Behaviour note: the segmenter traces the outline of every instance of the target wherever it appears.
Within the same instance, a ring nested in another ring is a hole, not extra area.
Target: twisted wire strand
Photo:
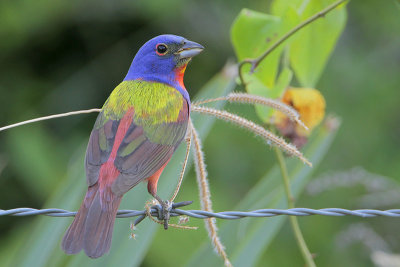
[[[170,216],[174,217],[184,215],[195,218],[202,219],[208,218],[229,219],[227,220],[239,219],[247,217],[270,217],[283,215],[292,216],[309,216],[313,215],[332,216],[354,216],[366,218],[381,216],[394,217],[400,217],[400,209],[381,210],[365,209],[352,210],[337,208],[311,209],[307,208],[281,209],[261,209],[247,212],[239,211],[210,212],[199,210],[183,210],[177,208],[191,204],[191,201],[174,203],[171,211]],[[0,209],[0,216],[24,216],[43,215],[55,217],[70,217],[75,216],[76,212],[54,208],[48,209],[17,208],[15,209],[4,210]],[[116,217],[120,218],[139,217],[136,224],[143,220],[146,216],[146,211],[130,210],[119,210]],[[151,208],[151,215],[160,219],[161,214],[162,214],[160,205],[156,205]]]

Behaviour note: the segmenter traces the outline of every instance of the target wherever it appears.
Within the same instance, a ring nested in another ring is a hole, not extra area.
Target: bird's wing
[[[124,193],[141,181],[151,176],[163,166],[166,164],[186,134],[187,126],[187,119],[186,121],[159,124],[152,127],[154,132],[149,132],[147,127],[143,128],[134,123],[131,126],[129,130],[131,134],[126,136],[119,149],[114,164],[121,173],[113,184],[112,189],[114,193],[119,194]]]
[[[101,164],[107,161],[116,145],[118,145],[114,161],[114,165],[120,173],[112,185],[112,190],[115,194],[119,195],[124,193],[141,181],[149,177],[166,164],[186,134],[189,115],[188,103],[177,90],[166,85],[144,82],[132,82],[128,85],[129,99],[124,98],[123,103],[129,102],[125,109],[134,109],[132,120],[122,140],[116,143],[115,136],[120,127],[120,123],[125,113],[112,112],[108,108],[112,106],[114,91],[106,103],[102,113],[100,113],[91,135],[87,151],[86,159],[87,179],[89,184],[93,184],[97,181]]]
[[[115,138],[115,135],[119,126],[120,119],[108,119],[105,115],[103,110],[98,116],[95,124],[90,136],[86,152],[85,164],[86,170],[87,184],[90,186],[94,185],[98,180],[101,165],[105,163],[108,159],[111,153]]]

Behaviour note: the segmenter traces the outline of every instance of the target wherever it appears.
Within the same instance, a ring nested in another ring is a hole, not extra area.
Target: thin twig
[[[258,57],[254,59],[245,59],[240,62],[238,66],[238,71],[240,80],[243,85],[246,85],[243,74],[243,69],[244,65],[249,64],[252,66],[250,71],[253,72],[264,59],[280,45],[298,31],[314,21],[325,16],[328,13],[341,4],[350,0],[340,0],[333,3],[321,11],[320,11],[296,26],[284,35],[267,49],[263,54]]]
[[[238,75],[240,80],[244,87],[246,87],[246,85],[243,73],[243,69],[244,65],[249,64],[253,65],[253,61],[255,60],[249,59],[245,59],[240,62],[239,61],[238,68]]]
[[[296,240],[301,251],[303,257],[308,267],[314,267],[316,266],[313,259],[312,255],[309,250],[303,236],[296,217],[290,215],[290,220],[292,228],[294,232]],[[287,169],[283,155],[281,150],[275,147],[275,153],[277,157],[281,171],[284,184],[284,187],[287,199],[288,207],[291,209],[295,208],[295,200],[291,192],[289,178]]]
[[[75,115],[88,113],[97,112],[101,112],[101,109],[91,109],[87,110],[83,110],[75,111],[64,113],[46,116],[45,117],[41,117],[21,122],[6,126],[0,128],[0,131],[4,131],[4,130],[16,127],[23,125],[41,121],[47,120]]]

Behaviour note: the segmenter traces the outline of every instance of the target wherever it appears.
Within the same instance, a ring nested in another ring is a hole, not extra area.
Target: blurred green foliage
[[[190,64],[184,81],[192,97],[211,79],[234,54],[230,41],[230,27],[242,8],[280,15],[269,1],[184,1],[180,0],[166,1],[41,1],[0,1],[0,126],[43,115],[101,106],[111,91],[124,76],[137,49],[146,41],[156,35],[164,33],[179,34],[202,44],[208,49]],[[323,93],[327,101],[329,111],[341,117],[342,125],[332,146],[312,177],[318,180],[323,173],[347,170],[360,165],[370,172],[385,175],[398,183],[400,170],[400,130],[399,107],[400,91],[399,12],[395,1],[366,1],[351,1],[348,7],[348,19],[346,27],[330,60],[317,57],[315,64],[322,67],[327,64],[322,74],[317,72],[310,76],[300,74],[308,68],[302,58],[308,53],[299,43],[298,48],[289,50],[300,58],[291,61],[298,83],[305,85],[313,85]],[[35,208],[54,207],[54,203],[64,203],[56,208],[77,209],[84,193],[83,158],[84,148],[95,118],[93,114],[61,119],[26,126],[0,133],[0,208],[31,207]],[[252,208],[265,208],[268,202],[261,201],[242,207],[240,203],[250,189],[256,190],[264,175],[271,170],[276,161],[271,150],[250,134],[227,124],[217,122],[204,143],[214,207],[215,211]],[[97,264],[118,260],[122,265],[163,266],[183,266],[193,259],[208,240],[202,221],[192,219],[189,224],[201,226],[199,231],[163,231],[147,220],[140,225],[137,240],[129,240],[129,219],[117,219],[114,236],[124,242],[120,244],[114,243],[109,258],[91,262]],[[59,246],[63,231],[72,219],[43,217],[34,218],[0,217],[0,266],[16,265],[68,265],[90,262],[83,256],[64,256]],[[346,217],[340,218],[314,217],[298,218],[306,240],[312,252],[317,253],[316,264],[322,266],[373,266],[370,249],[362,242],[346,244],[338,237],[353,223],[363,222],[384,239],[391,251],[399,251],[400,245],[396,219],[386,218],[365,219]],[[219,222],[223,241],[228,248],[233,246],[223,230],[233,226],[238,228],[249,223],[267,225],[280,220],[283,225],[274,232],[275,237],[261,251],[255,266],[302,266],[303,262],[286,219],[282,217],[271,219],[245,219],[241,221]],[[359,204],[356,199],[371,193],[361,186],[347,188],[334,188],[315,196],[303,193],[296,205],[314,208],[334,207],[353,208],[370,208]],[[186,177],[177,200],[196,200],[191,209],[199,208],[196,183],[192,170]],[[143,184],[128,193],[123,208],[143,209],[145,199],[150,199]],[[258,117],[252,107],[227,105],[227,109],[257,121]],[[291,78],[290,72],[279,78],[266,70],[274,78],[263,82],[268,88],[289,83]],[[166,197],[173,186],[170,179],[160,179]],[[397,208],[396,201],[376,208]],[[271,182],[279,183],[279,177],[274,176],[265,180]],[[301,43],[301,31],[292,41]],[[285,30],[295,24],[285,21]],[[211,262],[218,258],[213,254],[208,253]],[[208,121],[208,117],[198,117],[199,122]],[[334,31],[325,38],[337,38]],[[170,167],[174,172],[180,168],[178,164]],[[267,231],[269,226],[258,228]],[[241,234],[246,235],[246,231],[239,229]],[[318,53],[318,45],[312,52]]]

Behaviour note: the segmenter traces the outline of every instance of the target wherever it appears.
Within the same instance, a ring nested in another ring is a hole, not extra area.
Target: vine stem
[[[294,216],[290,216],[290,222],[298,245],[301,251],[303,257],[308,267],[316,267],[313,257],[308,248],[303,236],[296,217]],[[290,209],[295,207],[295,200],[293,196],[290,188],[289,177],[288,173],[287,168],[283,154],[281,150],[275,147],[275,152],[281,171],[284,184],[284,187],[287,199],[288,206]]]
[[[293,28],[268,48],[263,54],[258,57],[254,59],[245,59],[240,62],[238,66],[238,72],[241,83],[245,85],[243,73],[243,69],[244,65],[249,64],[252,66],[250,72],[252,73],[264,59],[280,45],[298,31],[317,19],[321,18],[341,4],[345,2],[351,0],[339,0],[326,7],[326,8],[318,12]]]

